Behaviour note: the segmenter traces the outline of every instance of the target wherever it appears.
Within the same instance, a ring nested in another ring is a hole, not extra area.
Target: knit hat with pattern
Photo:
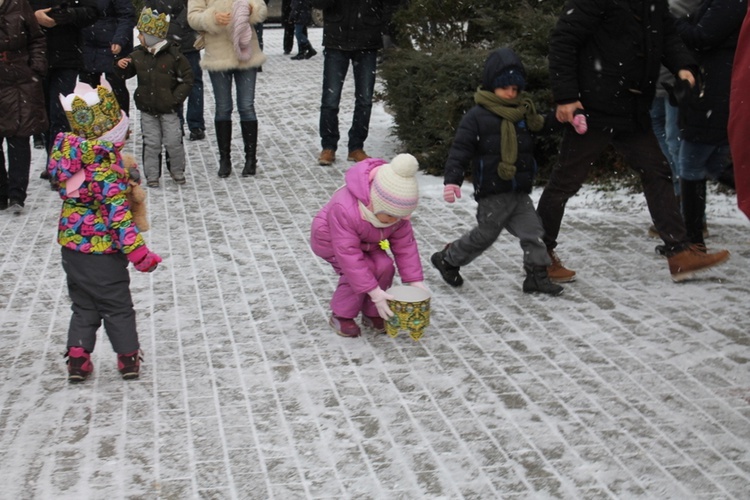
[[[373,179],[370,194],[373,214],[383,213],[400,218],[404,218],[410,215],[417,207],[419,198],[418,185],[415,175],[418,169],[418,163],[415,157],[409,154],[399,154],[388,164],[383,164],[377,170]]]

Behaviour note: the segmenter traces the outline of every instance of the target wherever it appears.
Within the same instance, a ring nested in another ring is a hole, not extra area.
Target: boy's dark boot
[[[565,290],[562,286],[552,283],[550,280],[545,266],[535,266],[525,265],[524,268],[526,271],[526,277],[523,283],[523,289],[524,293],[533,293],[537,292],[556,296],[561,294]]]
[[[463,283],[463,279],[459,273],[460,267],[449,264],[444,258],[447,249],[449,245],[445,245],[447,246],[441,251],[434,253],[431,257],[431,262],[435,268],[439,271],[443,279],[450,285],[454,287],[460,287]]]
[[[317,51],[313,49],[312,45],[308,43],[307,46],[304,56],[305,59],[309,59],[317,54]]]
[[[241,175],[244,177],[253,176],[256,174],[257,166],[257,149],[258,127],[258,121],[241,121],[241,127],[242,137],[244,142],[245,162]]]
[[[704,238],[703,233],[705,209],[706,197],[706,180],[693,181],[681,179],[680,182],[682,209],[688,240],[693,244],[704,245]]]
[[[296,55],[291,57],[290,59],[293,60],[301,60],[306,58],[306,53],[309,47],[311,48],[310,44],[308,43],[299,47],[299,51]]]
[[[232,170],[230,157],[231,143],[232,121],[214,121],[215,125],[217,140],[219,151],[219,165],[218,176],[221,178],[225,178],[229,176]]]

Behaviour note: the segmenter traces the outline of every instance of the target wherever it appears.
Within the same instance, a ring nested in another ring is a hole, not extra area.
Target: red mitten
[[[453,203],[457,198],[461,198],[461,191],[460,186],[453,184],[446,184],[444,187],[444,200],[449,203]]]
[[[151,272],[157,268],[158,264],[162,261],[161,257],[157,254],[148,250],[149,249],[144,245],[126,255],[128,259],[139,272]]]

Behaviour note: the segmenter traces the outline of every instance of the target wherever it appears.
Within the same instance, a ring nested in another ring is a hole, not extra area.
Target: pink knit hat
[[[415,157],[409,154],[399,154],[388,164],[384,164],[379,167],[373,179],[370,194],[373,214],[384,213],[395,217],[402,218],[409,216],[416,209],[419,200],[418,183],[415,175],[418,169],[418,163]]]

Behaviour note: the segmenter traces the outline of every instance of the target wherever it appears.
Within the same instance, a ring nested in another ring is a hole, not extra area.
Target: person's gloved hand
[[[571,122],[576,132],[581,135],[586,133],[588,129],[587,120],[585,113],[581,108],[575,112],[574,117],[572,122]]]
[[[443,194],[445,202],[452,203],[458,198],[461,198],[461,191],[460,186],[453,184],[446,184],[444,187],[444,192]]]
[[[423,281],[418,281],[414,282],[408,283],[409,286],[412,286],[423,290],[431,294],[430,290],[427,288]]]
[[[375,305],[379,316],[385,320],[387,320],[394,315],[387,303],[387,300],[393,300],[394,298],[392,295],[388,294],[379,287],[374,288],[376,289],[371,290],[368,294]]]
[[[126,255],[128,259],[139,272],[151,272],[156,269],[158,265],[162,260],[159,255],[151,251],[144,245]]]

